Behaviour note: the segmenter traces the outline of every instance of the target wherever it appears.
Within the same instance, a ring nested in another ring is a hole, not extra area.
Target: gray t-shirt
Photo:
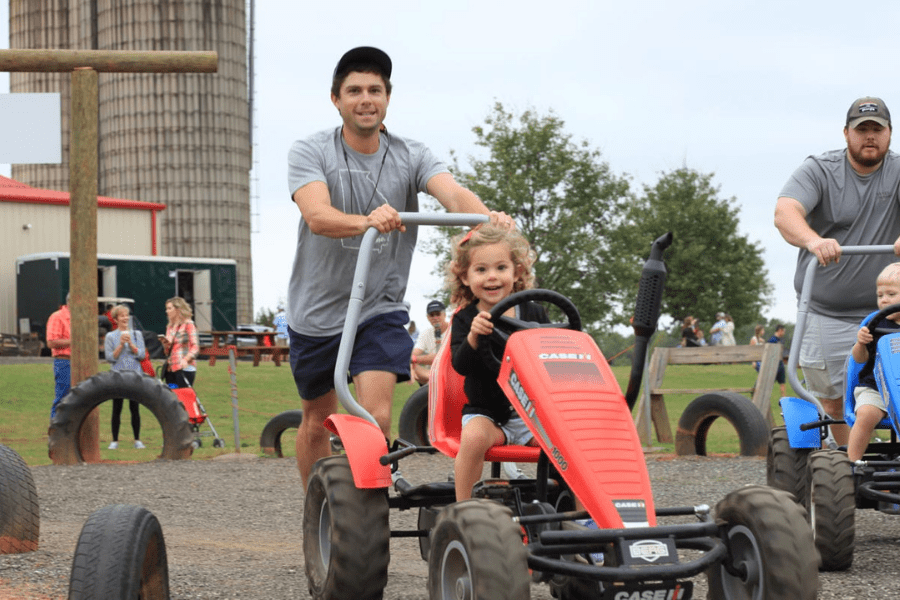
[[[371,155],[358,153],[344,143],[340,127],[318,133],[294,143],[288,154],[288,180],[290,196],[309,182],[321,181],[327,184],[333,207],[345,213],[367,215],[380,204],[388,203],[400,212],[418,212],[418,192],[425,192],[428,181],[434,176],[449,171],[422,143],[382,132],[378,152]],[[288,292],[288,323],[293,330],[304,335],[323,337],[341,333],[349,301],[358,251],[363,236],[335,239],[312,233],[302,217],[299,226],[297,247]],[[417,237],[417,227],[407,225],[407,231],[380,235],[375,243],[360,320],[407,308],[403,301]]]
[[[852,167],[846,157],[846,148],[807,158],[794,173],[782,189],[780,196],[797,199],[807,211],[806,221],[814,231],[824,238],[832,238],[842,245],[892,245],[900,235],[900,156],[889,151],[881,167],[872,174],[860,175]],[[876,302],[876,278],[885,265],[898,260],[894,255],[845,255],[838,264],[831,263],[816,273],[810,304],[812,310],[826,316],[858,322],[875,308]],[[798,296],[808,263],[816,257],[802,248],[799,253],[794,283]]]

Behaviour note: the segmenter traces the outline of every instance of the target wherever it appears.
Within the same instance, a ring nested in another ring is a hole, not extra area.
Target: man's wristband
[[[418,357],[417,355],[413,355],[411,358],[411,362],[414,364],[417,364],[418,362]]]

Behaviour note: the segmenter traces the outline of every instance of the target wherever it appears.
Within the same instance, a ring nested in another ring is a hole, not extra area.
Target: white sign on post
[[[61,102],[59,93],[17,93],[0,95],[0,164],[60,164],[62,159],[61,144]]]

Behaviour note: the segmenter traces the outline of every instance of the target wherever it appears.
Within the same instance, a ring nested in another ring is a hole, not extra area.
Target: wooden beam
[[[44,49],[0,49],[0,71],[17,72],[70,72],[80,68],[90,68],[98,72],[137,73],[213,73],[217,71],[218,57],[216,52],[210,51],[128,51]]]

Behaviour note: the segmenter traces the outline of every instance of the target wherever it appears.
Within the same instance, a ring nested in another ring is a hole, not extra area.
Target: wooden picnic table
[[[200,349],[200,356],[208,356],[210,366],[214,366],[218,357],[228,357],[229,348],[234,345],[236,356],[253,355],[253,365],[258,366],[262,356],[267,354],[271,355],[276,366],[280,366],[282,355],[288,355],[289,348],[277,346],[275,340],[277,332],[231,331],[211,331],[212,345]],[[238,337],[254,337],[258,340],[254,346],[240,346],[228,341]]]

